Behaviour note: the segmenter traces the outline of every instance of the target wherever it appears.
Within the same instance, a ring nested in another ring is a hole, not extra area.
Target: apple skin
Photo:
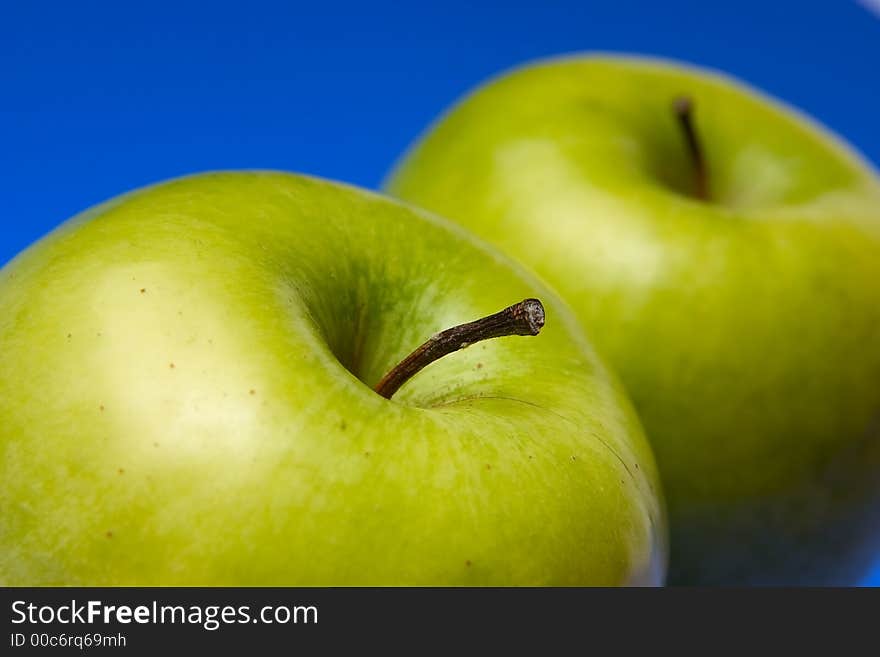
[[[614,366],[630,393],[654,449],[667,495],[671,540],[670,584],[853,583],[863,574],[880,547],[880,190],[876,172],[838,139],[793,110],[724,75],[666,61],[606,54],[555,58],[509,72],[483,86],[447,113],[400,162],[384,186],[391,194],[455,220],[533,269],[571,304],[596,348]],[[680,93],[691,97],[709,172],[710,202],[696,199],[694,169],[671,104]]]
[[[122,196],[69,221],[0,269],[0,584],[9,585],[512,585],[661,584],[666,571],[666,524],[656,468],[639,422],[619,384],[597,358],[570,311],[531,275],[457,227],[374,194],[329,182],[274,172],[228,172],[180,179]],[[547,322],[540,336],[499,338],[472,346],[428,366],[388,401],[370,389],[386,371],[436,331],[489,314],[530,295],[544,300]]]

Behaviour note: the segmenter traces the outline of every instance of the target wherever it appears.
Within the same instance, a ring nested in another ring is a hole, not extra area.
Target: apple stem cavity
[[[673,102],[673,109],[684,137],[689,154],[692,162],[694,174],[694,193],[697,198],[703,201],[710,200],[708,167],[705,161],[702,145],[694,123],[694,102],[691,97],[683,95],[675,98]]]
[[[431,337],[386,374],[374,388],[375,392],[389,400],[403,384],[429,364],[449,354],[484,340],[500,337],[516,335],[537,335],[543,326],[545,318],[544,307],[538,299],[528,298],[489,316],[444,330]]]

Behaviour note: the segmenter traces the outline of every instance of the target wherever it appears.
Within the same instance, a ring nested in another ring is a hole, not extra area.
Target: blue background
[[[186,173],[223,168],[273,168],[301,171],[375,188],[396,157],[440,110],[489,75],[531,58],[563,52],[593,50],[632,52],[678,58],[728,71],[808,112],[850,141],[876,165],[880,162],[880,19],[865,6],[843,0],[636,1],[426,2],[206,2],[22,2],[2,2],[0,23],[0,264],[68,217],[97,202],[142,185]],[[880,566],[865,583],[880,585]]]

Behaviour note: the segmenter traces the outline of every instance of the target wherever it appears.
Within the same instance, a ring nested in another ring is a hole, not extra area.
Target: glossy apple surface
[[[7,585],[483,585],[658,584],[664,577],[666,529],[654,461],[629,403],[587,343],[571,312],[531,276],[460,229],[372,194],[314,179],[269,172],[212,174],[181,179],[121,196],[68,222],[0,269],[0,583]],[[547,325],[537,337],[506,337],[474,345],[428,366],[388,401],[370,389],[388,369],[436,331],[492,313],[529,295],[543,298]]]
[[[876,173],[849,148],[812,121],[727,77],[667,62],[606,56],[556,59],[513,71],[486,84],[443,116],[402,161],[386,186],[395,195],[455,220],[531,267],[569,301],[599,350],[619,372],[634,401],[655,451],[669,502],[672,541],[670,582],[689,583],[850,583],[860,576],[878,550],[880,498],[880,186]],[[694,125],[707,163],[708,199],[698,199],[697,169],[671,106],[681,95],[692,99]]]

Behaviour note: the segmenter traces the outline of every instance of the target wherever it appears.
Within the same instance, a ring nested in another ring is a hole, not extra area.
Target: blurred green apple
[[[372,194],[327,182],[281,173],[216,173],[177,180],[119,197],[68,222],[0,270],[0,585],[513,585],[660,584],[666,570],[666,526],[653,458],[628,400],[594,354],[569,310],[532,277],[455,226]],[[429,336],[533,294],[546,303],[547,326],[538,337],[491,339],[435,362],[406,383],[390,401],[370,388]]]
[[[533,268],[572,304],[593,342],[619,372],[634,401],[655,451],[669,503],[672,543],[670,581],[681,583],[853,583],[877,552],[880,515],[880,186],[876,173],[848,147],[803,116],[722,75],[662,61],[608,56],[578,56],[539,63],[494,79],[451,110],[403,160],[386,185],[393,194],[458,221]]]

